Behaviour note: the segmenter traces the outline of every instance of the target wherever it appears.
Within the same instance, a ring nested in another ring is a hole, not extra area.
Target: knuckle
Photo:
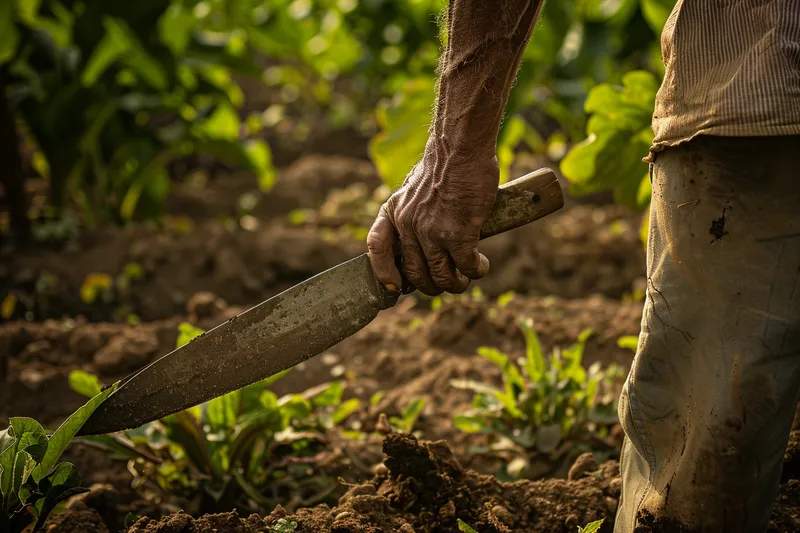
[[[404,272],[409,281],[415,284],[415,286],[425,280],[425,276],[423,272],[420,268],[415,265],[408,265],[408,264],[404,266]]]
[[[387,246],[386,240],[383,237],[378,231],[373,228],[367,235],[366,244],[369,251],[376,254],[382,254],[386,252]]]

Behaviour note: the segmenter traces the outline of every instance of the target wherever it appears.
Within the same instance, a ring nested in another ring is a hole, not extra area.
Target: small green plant
[[[590,523],[583,527],[578,526],[578,533],[597,533],[600,529],[605,520],[603,519],[600,520],[594,521]]]
[[[619,374],[619,368],[613,365],[604,371],[597,362],[587,369],[582,364],[585,343],[591,334],[590,330],[583,331],[574,345],[565,349],[556,349],[549,357],[545,357],[531,320],[523,320],[518,322],[526,341],[526,355],[517,364],[507,355],[494,348],[479,347],[478,354],[501,368],[504,388],[497,388],[488,384],[466,380],[452,381],[455,387],[476,392],[470,412],[455,417],[455,425],[463,431],[471,433],[489,433],[510,441],[513,445],[526,451],[547,454],[554,452],[566,438],[581,438],[602,426],[608,426],[616,422],[615,394],[602,394]]]
[[[467,523],[460,519],[457,519],[457,522],[459,530],[460,531],[464,533],[478,533],[475,529],[468,525]]]
[[[400,432],[407,433],[411,432],[425,404],[425,398],[419,398],[419,399],[412,401],[407,407],[403,409],[399,417],[391,417],[389,421],[393,428]]]
[[[92,413],[116,388],[111,387],[96,395],[72,415],[54,432],[49,437],[43,427],[35,419],[23,417],[10,417],[8,428],[0,432],[0,494],[2,501],[0,508],[0,532],[9,533],[36,532],[42,530],[48,517],[60,503],[72,496],[88,490],[80,487],[80,477],[73,464],[59,461],[63,452]]]
[[[113,451],[128,462],[129,470],[134,474],[134,485],[145,491],[200,497],[204,508],[229,509],[235,507],[259,510],[272,508],[289,494],[302,494],[306,505],[322,499],[338,487],[334,477],[318,473],[315,467],[336,462],[335,453],[328,444],[328,432],[342,423],[361,406],[359,399],[343,400],[344,383],[336,382],[315,387],[303,393],[279,397],[268,387],[287,373],[283,373],[136,429],[108,436],[86,437],[86,441]],[[92,395],[101,385],[96,377],[82,372],[72,372],[69,383],[75,391],[85,395]],[[181,346],[204,332],[185,322],[181,326],[177,345]]]

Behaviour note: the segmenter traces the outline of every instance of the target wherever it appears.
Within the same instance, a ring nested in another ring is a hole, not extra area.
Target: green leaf
[[[677,0],[641,0],[641,8],[645,19],[653,31],[657,35],[661,35],[663,28],[671,13]]]
[[[638,192],[642,175],[646,170],[646,164],[641,160],[649,151],[650,143],[643,134],[631,136],[629,132],[616,130],[608,130],[596,134],[592,134],[584,141],[573,146],[561,162],[560,167],[564,175],[572,184],[571,191],[579,196],[609,189],[614,190],[616,200],[627,206],[633,207],[637,206]],[[642,132],[650,134],[651,130]]]
[[[292,421],[305,419],[311,414],[312,408],[311,403],[301,396],[299,395],[290,395],[282,398],[277,402],[284,420],[284,426],[290,425]]]
[[[509,180],[510,172],[510,168],[515,156],[515,150],[517,146],[523,139],[528,127],[524,119],[518,116],[513,116],[505,125],[498,140],[497,151],[497,156],[500,173],[500,184],[504,183]]]
[[[600,529],[605,519],[594,521],[588,524],[582,528],[578,527],[579,533],[597,533]]]
[[[495,348],[482,346],[477,349],[477,354],[491,362],[497,366],[502,370],[504,370],[508,363],[508,357],[499,350]]]
[[[91,398],[101,393],[102,388],[102,384],[96,375],[80,370],[75,370],[69,373],[69,384],[72,390],[84,396]]]
[[[373,393],[370,398],[369,402],[371,406],[374,406],[378,404],[385,396],[385,392],[381,391],[380,391]]]
[[[601,84],[591,90],[585,104],[586,111],[591,114],[587,124],[587,139],[572,146],[560,165],[563,174],[571,183],[571,192],[580,195],[611,189],[617,202],[630,207],[640,207],[646,204],[647,192],[641,190],[643,177],[648,171],[642,159],[649,151],[653,136],[650,124],[658,82],[653,74],[645,71],[633,71],[625,74],[622,79],[622,85]]]
[[[14,57],[17,51],[17,47],[19,40],[19,35],[15,23],[15,2],[12,0],[3,0],[0,4],[0,67]]]
[[[239,139],[241,123],[238,113],[234,107],[228,102],[221,102],[202,125],[203,130],[210,138],[229,141],[235,141]]]
[[[542,348],[536,332],[533,326],[532,320],[527,319],[519,321],[519,326],[525,339],[526,347],[526,357],[525,370],[530,380],[537,381],[544,375],[546,369],[546,362]]]
[[[337,407],[332,416],[333,424],[339,424],[360,408],[361,402],[357,398],[353,398],[346,401]]]
[[[390,423],[403,432],[410,433],[425,404],[425,398],[419,398],[408,405],[401,413],[400,417],[393,417],[390,419]]]
[[[617,341],[617,346],[624,349],[628,349],[634,352],[637,352],[638,347],[639,335],[631,335],[629,336],[624,336],[620,337]]]
[[[267,192],[272,189],[276,181],[277,174],[272,161],[272,153],[270,147],[265,141],[259,140],[250,140],[245,145],[246,153],[249,159],[251,169],[256,175],[259,188],[262,192]]]
[[[282,518],[276,521],[276,523],[271,526],[270,529],[272,533],[290,533],[296,530],[299,524],[295,521]]]
[[[27,481],[33,470],[36,465],[36,462],[32,456],[26,451],[18,451],[15,462],[11,487],[11,491],[15,493],[19,493],[23,486]]]
[[[212,432],[223,431],[236,425],[237,418],[237,414],[236,410],[239,402],[239,391],[235,391],[210,400],[206,405],[206,409],[205,413]]]
[[[13,417],[9,419],[9,424],[13,431],[16,440],[15,445],[17,451],[26,450],[30,447],[35,446],[40,446],[46,448],[48,445],[47,436],[44,429],[36,420],[26,417]]]
[[[340,381],[336,381],[327,386],[322,392],[310,399],[313,405],[321,407],[332,407],[338,405],[341,401],[344,390],[344,386]]]
[[[139,516],[132,512],[128,512],[124,518],[123,527],[127,529],[131,527],[139,520]]]
[[[3,497],[3,502],[5,503],[12,493],[13,474],[16,456],[15,449],[14,447],[8,447],[0,456],[0,493]]]
[[[73,438],[95,410],[106,398],[116,390],[117,386],[116,383],[90,400],[69,417],[56,431],[49,439],[48,448],[41,462],[34,470],[32,474],[33,478],[37,483],[53,469],[64,450]]]
[[[377,168],[385,184],[393,189],[401,185],[412,168],[419,160],[426,146],[433,102],[435,94],[435,86],[433,78],[417,78],[407,82],[391,101],[383,101],[376,110],[376,118],[382,131],[369,142],[370,157]]]
[[[456,428],[467,433],[478,433],[484,431],[485,427],[485,421],[481,418],[463,415],[459,415],[454,418],[454,424]]]
[[[56,505],[74,495],[89,491],[80,487],[80,477],[76,468],[70,463],[64,462],[57,465],[53,471],[45,478],[41,480],[40,487],[46,496],[41,503],[41,509],[34,529],[35,531],[43,527],[49,515],[56,506]]]
[[[191,40],[192,32],[196,25],[196,20],[192,12],[185,7],[174,2],[164,13],[159,19],[158,23],[159,35],[161,40],[166,46],[170,48],[175,56],[182,56],[185,52]]]
[[[10,427],[5,430],[0,431],[0,454],[14,444],[15,438],[13,432]]]
[[[478,532],[466,523],[460,519],[457,519],[458,530],[464,533],[478,533]]]
[[[176,348],[179,348],[187,344],[192,340],[203,334],[204,330],[198,328],[187,322],[183,322],[178,325],[179,334],[176,343]]]
[[[83,72],[81,79],[84,86],[88,87],[96,84],[100,76],[117,61],[119,61],[135,70],[142,79],[156,90],[163,91],[167,89],[168,79],[165,69],[159,62],[147,53],[135,34],[122,19],[106,16],[103,20],[104,27],[106,32],[104,37],[92,53]]]
[[[509,291],[499,295],[497,298],[497,303],[498,307],[503,308],[507,307],[510,302],[516,297],[516,293],[513,291]]]
[[[87,87],[95,85],[99,77],[116,61],[126,52],[126,44],[115,39],[107,32],[104,38],[95,49],[90,57],[82,74],[81,79],[82,84]]]

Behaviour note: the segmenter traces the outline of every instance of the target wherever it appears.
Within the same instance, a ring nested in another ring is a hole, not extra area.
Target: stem
[[[30,222],[27,214],[28,208],[24,185],[24,176],[21,157],[19,151],[19,139],[14,118],[11,111],[7,95],[8,69],[7,65],[0,68],[0,182],[4,187],[10,215],[11,230],[19,243],[24,244],[30,242],[32,236]]]

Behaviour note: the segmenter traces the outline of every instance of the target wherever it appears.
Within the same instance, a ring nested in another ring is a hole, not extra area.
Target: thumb
[[[367,237],[367,245],[369,258],[376,277],[390,292],[400,292],[402,285],[402,278],[395,261],[394,246],[397,241],[397,234],[395,228],[390,219],[386,214],[385,208],[382,208]]]

